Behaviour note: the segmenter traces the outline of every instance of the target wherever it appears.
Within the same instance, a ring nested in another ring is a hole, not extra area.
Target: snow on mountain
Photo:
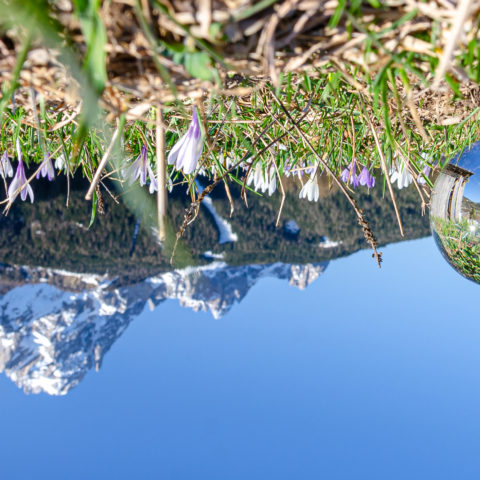
[[[267,265],[230,266],[220,262],[215,262],[207,266],[193,267],[160,274],[137,284],[116,288],[106,279],[95,275],[83,275],[56,270],[22,267],[22,274],[27,280],[40,283],[21,283],[13,288],[9,285],[8,290],[0,299],[0,372],[5,371],[6,375],[27,393],[46,393],[52,395],[63,395],[79,383],[91,368],[99,369],[104,355],[124,331],[132,320],[142,312],[147,303],[151,308],[168,299],[178,299],[180,305],[198,311],[208,311],[216,318],[220,318],[237,302],[241,301],[258,280],[265,277],[271,277],[288,280],[295,287],[304,288],[318,277],[325,269],[328,263],[293,265],[278,263]]]
[[[209,211],[213,218],[216,224],[219,233],[218,244],[222,244],[226,243],[235,242],[238,240],[238,236],[233,230],[231,224],[218,214],[216,209],[210,196],[206,195],[203,200],[202,205]],[[195,180],[195,183],[200,193],[203,192],[204,188],[198,180]]]

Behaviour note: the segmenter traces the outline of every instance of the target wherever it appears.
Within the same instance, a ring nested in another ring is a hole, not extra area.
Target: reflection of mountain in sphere
[[[478,144],[460,158],[452,161],[439,175],[435,182],[432,194],[430,214],[431,225],[434,238],[442,254],[453,268],[470,280],[480,283],[480,146]]]

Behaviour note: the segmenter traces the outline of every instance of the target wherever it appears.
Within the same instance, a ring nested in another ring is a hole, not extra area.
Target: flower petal
[[[23,159],[22,154],[20,142],[18,136],[16,140],[16,144],[17,156],[20,163]]]
[[[305,196],[305,185],[303,185],[299,193],[299,198],[304,198]]]
[[[135,161],[124,170],[124,177],[129,183],[130,184],[136,181],[140,175],[141,161],[141,156],[139,155]]]
[[[65,158],[63,154],[59,155],[55,161],[55,166],[57,169],[58,170],[62,170],[65,164]]]
[[[24,185],[21,189],[20,194],[22,202],[23,201],[25,201],[27,197],[28,191],[26,187],[26,185]],[[29,186],[28,184],[27,186]]]
[[[12,177],[14,173],[13,170],[12,166],[10,162],[6,150],[1,157],[1,163],[0,174],[1,178]]]
[[[270,197],[275,191],[277,186],[277,181],[275,167],[272,166],[269,173],[270,179],[268,183],[268,193]]]
[[[14,178],[11,183],[8,189],[8,195],[10,202],[13,202],[19,193],[18,190],[26,184],[27,182],[24,169],[23,162],[20,160],[18,164],[16,172]],[[27,193],[23,194],[23,187],[22,190],[22,200],[26,199],[26,194]]]
[[[183,155],[182,169],[184,174],[190,174],[195,170],[197,162],[197,157],[196,153],[197,151],[197,147],[196,143],[192,138],[186,145],[184,150]]]
[[[8,189],[8,197],[10,202],[14,201],[18,194],[18,190],[20,186],[20,182],[17,176],[16,175],[10,184],[10,185]]]
[[[157,183],[156,178],[152,169],[150,165],[147,165],[148,172],[150,180],[149,192],[152,194],[157,190],[158,190],[158,186]]]
[[[24,186],[24,191],[25,189],[30,198],[31,203],[35,202],[34,201],[34,195],[33,190],[30,184],[27,184],[25,188]]]
[[[175,164],[179,154],[179,153],[182,148],[184,144],[188,139],[188,131],[186,134],[182,136],[172,148],[169,153],[168,158],[167,160],[169,165]]]
[[[55,178],[55,173],[53,165],[50,156],[47,160],[46,170],[47,174],[48,180],[51,181]]]

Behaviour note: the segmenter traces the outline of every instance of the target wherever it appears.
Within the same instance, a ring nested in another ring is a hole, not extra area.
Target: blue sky
[[[281,281],[266,278],[250,291],[245,300],[220,320],[182,308],[172,301],[161,304],[153,313],[146,309],[106,355],[100,373],[89,373],[82,383],[66,396],[26,395],[2,374],[0,378],[0,460],[2,478],[13,479],[229,479],[407,479],[478,479],[480,474],[480,329],[478,306],[479,287],[456,274],[440,256],[431,238],[393,245],[384,249],[384,265],[379,271],[368,250],[330,263],[325,273],[303,292]]]

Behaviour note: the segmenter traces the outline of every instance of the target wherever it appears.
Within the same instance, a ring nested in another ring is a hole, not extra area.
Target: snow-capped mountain
[[[4,272],[9,270],[11,281],[0,285],[0,291],[6,292],[0,299],[0,372],[5,371],[6,375],[27,393],[38,393],[43,392],[53,395],[63,395],[80,382],[87,372],[94,367],[98,370],[105,354],[134,318],[141,313],[147,303],[152,309],[166,299],[178,299],[180,305],[198,311],[209,311],[216,318],[222,317],[237,302],[241,301],[260,278],[269,277],[288,280],[290,284],[303,289],[316,279],[327,268],[328,262],[303,265],[282,264],[233,266],[218,262],[205,266],[188,268],[160,274],[133,285],[114,288],[114,283],[103,277],[95,275],[84,275],[49,269],[21,267],[4,267]]]

